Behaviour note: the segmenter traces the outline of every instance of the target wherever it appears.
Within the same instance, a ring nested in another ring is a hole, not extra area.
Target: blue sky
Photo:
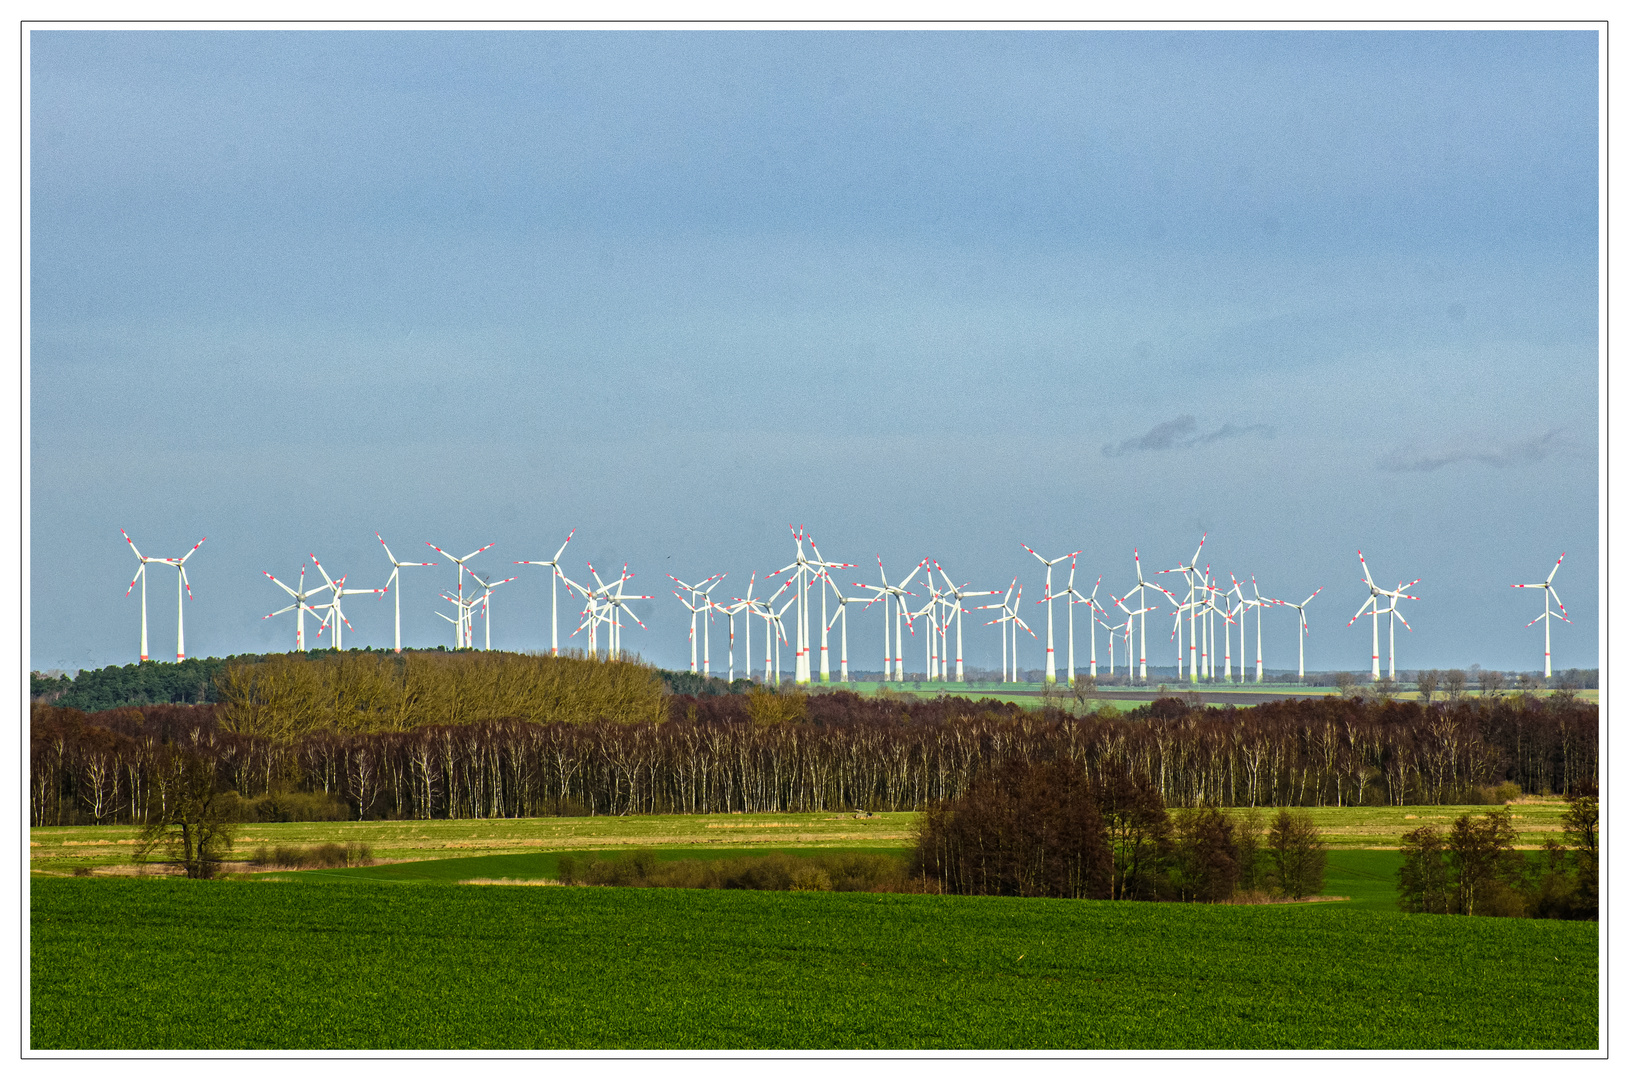
[[[32,32],[30,38],[32,667],[79,668],[135,659],[139,618],[121,526],[150,554],[175,555],[209,535],[190,563],[189,655],[289,648],[294,632],[262,570],[289,579],[311,550],[354,584],[384,584],[377,529],[398,553],[497,545],[476,566],[548,557],[574,526],[567,572],[629,563],[650,600],[624,643],[665,667],[687,664],[687,617],[666,580],[730,571],[721,597],[791,560],[787,523],[807,524],[828,557],[901,571],[928,555],[975,588],[1040,587],[1041,569],[1019,544],[1053,554],[1083,548],[1079,574],[1118,595],[1131,583],[1131,548],[1161,568],[1185,560],[1206,530],[1212,565],[1295,601],[1315,589],[1308,667],[1367,668],[1356,551],[1362,547],[1381,585],[1421,578],[1398,666],[1540,666],[1534,597],[1506,586],[1541,579],[1564,549],[1557,585],[1574,619],[1555,631],[1558,666],[1596,666],[1598,568],[1598,43],[1594,32]],[[495,599],[494,646],[547,646],[547,574],[525,568]],[[451,644],[436,594],[454,579],[445,565],[406,576],[402,619],[409,644]],[[389,603],[351,603],[352,644],[389,644]],[[852,661],[874,669],[882,633],[875,611],[852,619]],[[1268,666],[1294,665],[1293,614],[1266,628]],[[173,634],[173,592],[148,598],[157,657]],[[997,630],[968,624],[969,662],[999,665]]]

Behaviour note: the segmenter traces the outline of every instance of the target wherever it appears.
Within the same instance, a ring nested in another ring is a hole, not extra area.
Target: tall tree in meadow
[[[1414,913],[1446,914],[1450,906],[1450,890],[1446,851],[1440,830],[1432,826],[1423,826],[1403,835],[1401,845],[1403,862],[1398,872],[1399,895],[1398,904],[1403,911]]]
[[[1282,895],[1297,899],[1318,894],[1322,891],[1326,861],[1326,848],[1320,833],[1307,810],[1293,811],[1285,807],[1278,812],[1268,833],[1268,853],[1271,866],[1270,881]]]
[[[155,785],[154,801],[149,805],[146,824],[140,832],[134,854],[135,861],[146,862],[160,849],[167,861],[181,868],[188,878],[212,878],[234,842],[229,795],[218,787],[215,762],[196,751],[179,750],[170,754],[160,767],[162,784]]]
[[[1453,907],[1459,914],[1514,914],[1504,895],[1520,884],[1524,861],[1514,847],[1516,836],[1508,807],[1486,813],[1479,818],[1466,814],[1457,819],[1449,831],[1446,842],[1453,893]]]

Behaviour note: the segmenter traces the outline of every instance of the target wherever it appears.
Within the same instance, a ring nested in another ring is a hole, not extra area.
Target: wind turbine
[[[1093,679],[1097,678],[1097,661],[1095,645],[1095,630],[1099,620],[1096,615],[1100,612],[1107,614],[1095,600],[1102,579],[1100,575],[1094,585],[1093,591],[1089,596],[1076,592],[1071,588],[1069,592],[1072,597],[1071,612],[1073,604],[1085,604],[1088,608],[1088,625],[1090,636],[1090,672]],[[1128,657],[1128,672],[1130,668],[1129,655]]]
[[[472,647],[472,640],[467,623],[469,608],[463,601],[463,576],[467,569],[465,564],[468,560],[492,547],[495,543],[490,543],[461,558],[452,556],[448,552],[429,542],[424,542],[458,566],[457,601],[460,613],[457,629],[458,647],[463,648]]]
[[[809,643],[807,601],[807,580],[813,571],[803,549],[804,531],[796,526],[788,526],[796,544],[796,554],[794,562],[767,576],[772,578],[793,570],[793,576],[788,579],[794,583],[795,590],[794,597],[798,606],[795,622],[796,643],[794,681],[800,684],[810,683]]]
[[[1154,610],[1152,605],[1132,609],[1127,607],[1124,602],[1130,595],[1129,590],[1127,597],[1119,598],[1111,597],[1117,607],[1128,616],[1125,622],[1120,624],[1112,624],[1104,620],[1100,620],[1108,631],[1111,655],[1110,660],[1110,676],[1114,674],[1113,646],[1115,633],[1123,629],[1126,635],[1126,655],[1128,674],[1131,670],[1131,631],[1132,625],[1138,615],[1142,615],[1145,624],[1147,612]],[[1101,606],[1093,602],[1093,606],[1101,610]]]
[[[1139,659],[1138,680],[1145,685],[1148,681],[1146,635],[1146,612],[1153,610],[1147,603],[1146,590],[1152,588],[1163,594],[1175,604],[1174,595],[1155,583],[1147,582],[1141,573],[1139,552],[1134,547],[1134,564],[1138,583],[1127,592],[1127,598],[1133,593],[1137,593],[1137,603],[1145,614],[1139,622]],[[1130,672],[1130,658],[1129,653],[1127,657],[1128,676]],[[1177,674],[1180,678],[1180,658]]]
[[[1300,604],[1296,604],[1281,600],[1268,600],[1268,602],[1291,608],[1297,611],[1298,615],[1300,632],[1298,636],[1299,657],[1298,662],[1298,678],[1304,680],[1305,676],[1304,665],[1304,637],[1310,633],[1304,610],[1307,605],[1322,591],[1320,586]]]
[[[308,598],[330,588],[328,584],[317,586],[308,592],[303,586],[306,569],[303,564],[300,571],[299,585],[298,589],[291,588],[277,579],[267,571],[262,573],[296,600],[294,604],[264,616],[265,620],[292,610],[296,612],[296,651],[306,651],[304,632],[304,615],[309,611],[313,616],[317,616],[317,609],[307,602]]]
[[[1388,678],[1396,679],[1395,656],[1395,623],[1401,620],[1411,633],[1412,629],[1397,609],[1398,599],[1411,599],[1416,600],[1420,598],[1406,594],[1403,590],[1417,584],[1419,579],[1415,581],[1406,586],[1400,582],[1396,590],[1381,592],[1391,597],[1391,601],[1385,613],[1389,614],[1389,635],[1390,639],[1388,664],[1389,668]]]
[[[925,558],[897,585],[889,585],[880,555],[877,558],[882,585],[876,586],[855,582],[853,586],[877,593],[866,605],[867,609],[879,600],[883,602],[884,648],[883,682],[894,681],[903,682],[903,655],[901,615],[905,602],[903,597],[916,594],[905,591],[905,587],[913,576],[928,562]],[[895,609],[895,651],[899,654],[891,659],[889,648],[889,600],[892,596]]]
[[[141,597],[141,632],[140,659],[143,663],[149,660],[146,592],[146,570],[149,563],[172,564],[170,559],[143,556],[136,547],[126,531],[120,529],[122,534],[139,561],[139,568],[127,589],[126,598],[139,580],[142,586]]]
[[[418,563],[400,562],[396,560],[380,534],[375,533],[393,567],[385,588],[386,592],[399,583],[399,569],[405,566],[433,566],[437,563]],[[394,651],[399,654],[401,650],[400,609],[400,594],[398,589],[394,596],[395,612]]]
[[[1512,585],[1513,588],[1536,588],[1544,590],[1545,602],[1545,612],[1526,625],[1530,627],[1542,619],[1545,624],[1545,679],[1552,678],[1550,624],[1552,614],[1550,607],[1550,600],[1553,595],[1560,610],[1559,617],[1570,624],[1563,605],[1558,595],[1554,591],[1552,582],[1565,556],[1564,551],[1543,583]]]
[[[607,660],[622,656],[621,641],[621,614],[625,609],[630,618],[643,629],[648,629],[626,605],[628,601],[654,599],[654,595],[634,595],[624,593],[625,584],[633,577],[625,564],[620,576],[610,586],[604,583],[590,563],[588,569],[599,587],[597,593],[601,599],[605,610],[609,636]]]
[[[142,557],[126,533],[126,538],[142,563],[137,575],[143,582],[143,608],[142,659],[147,660],[146,610],[145,605],[145,571],[148,563],[159,563],[176,567],[178,571],[178,586],[177,663],[185,659],[183,588],[187,599],[191,597],[190,584],[184,568],[185,561],[197,550],[208,537],[201,538],[185,555],[177,558]],[[127,587],[127,597],[130,591]]]
[[[956,626],[956,660],[955,681],[964,683],[962,621],[965,610],[962,601],[967,597],[999,595],[996,590],[968,591],[968,582],[957,588],[942,567],[935,563],[935,568],[946,583],[948,602],[951,606]]]
[[[827,602],[825,590],[821,589],[822,605],[821,617],[822,635],[820,665],[820,682],[830,683],[828,635],[831,623],[827,620]],[[809,561],[811,566],[818,567],[817,576],[825,576],[826,581],[830,583],[829,571],[833,569],[846,568],[854,568],[856,564],[828,561],[824,559],[810,534],[805,533],[815,557]],[[846,634],[846,618],[843,626]]]
[[[766,622],[766,635],[765,644],[766,652],[765,685],[770,682],[770,656],[772,652],[771,636],[773,632],[772,625],[774,617],[773,603],[791,584],[785,583],[767,600],[761,597],[753,598],[756,572],[750,578],[746,597],[733,598],[744,605],[747,614],[746,641],[746,669],[748,678],[752,679],[751,648],[751,620],[753,616],[763,617]]]
[[[687,602],[679,591],[675,590],[674,594],[692,614],[689,636],[690,652],[690,673],[697,674],[697,644],[696,622],[699,612],[711,610],[710,591],[727,575],[715,574],[694,585],[685,583],[672,574],[667,574],[681,588],[690,592],[691,598]]]
[[[747,610],[749,606],[746,601],[737,598],[734,603],[728,605],[716,602],[708,601],[711,608],[727,616],[729,629],[728,666],[728,679],[729,683],[734,683],[734,651],[735,635],[734,622],[735,616]],[[750,631],[750,613],[747,624]],[[748,668],[750,676],[750,663]]]
[[[564,578],[564,573],[560,570],[559,561],[565,549],[577,530],[573,528],[552,559],[537,561],[517,561],[515,565],[536,565],[551,567],[551,655],[558,656],[557,582]]]
[[[343,616],[341,602],[344,595],[382,594],[384,589],[348,589],[343,586],[347,576],[343,576],[336,582],[328,575],[314,554],[310,554],[311,561],[321,574],[331,590],[330,603],[320,606],[329,610],[329,615],[334,617],[334,632],[332,649],[338,650],[342,648],[342,636],[341,625],[349,627],[348,621]],[[322,625],[326,626],[327,616]],[[319,626],[319,636],[323,630]]]
[[[1073,627],[1073,607],[1080,602],[1088,604],[1089,614],[1095,602],[1096,584],[1091,597],[1086,596],[1073,589],[1073,579],[1076,572],[1076,561],[1072,559],[1068,582],[1062,595],[1068,600],[1068,614],[1067,674],[1068,684],[1071,688],[1075,685],[1075,673]],[[1095,629],[1092,629],[1092,653],[1093,659],[1092,678],[1096,677],[1095,664]],[[1100,575],[1097,584],[1101,583]]]
[[[1189,563],[1159,573],[1183,572],[1188,589],[1188,594],[1179,611],[1187,609],[1189,616],[1189,678],[1191,682],[1198,682],[1199,675],[1196,663],[1197,658],[1196,621],[1199,606],[1193,601],[1196,587],[1194,576],[1198,574],[1197,560],[1208,537],[1208,532],[1202,534],[1200,543]],[[1178,635],[1180,634],[1180,616],[1178,622]],[[1178,637],[1179,655],[1181,651],[1179,635]]]
[[[1262,652],[1262,619],[1265,607],[1271,602],[1261,596],[1255,577],[1251,575],[1254,598],[1250,603],[1256,608],[1257,616],[1257,637],[1256,680],[1257,684],[1264,682],[1264,676]],[[1242,586],[1240,590],[1242,598]]]
[[[1008,681],[1007,632],[1010,627],[1012,637],[1011,654],[1011,682],[1018,683],[1017,644],[1017,631],[1020,626],[1038,640],[1035,634],[1020,617],[1019,612],[1021,605],[1022,587],[1018,586],[1015,578],[1001,604],[982,605],[982,608],[1001,608],[1002,614],[985,625],[1003,624],[1003,682]]]
[[[1071,559],[1079,555],[1079,551],[1048,560],[1026,545],[1020,545],[1046,567],[1045,595],[1035,603],[1046,603],[1048,610],[1048,632],[1046,652],[1045,679],[1046,684],[1056,684],[1056,676],[1052,605],[1051,574],[1053,565],[1066,559]]]
[[[840,618],[842,625],[841,633],[840,674],[839,682],[846,685],[849,681],[849,675],[847,653],[847,637],[846,614],[848,604],[860,598],[856,597],[847,597],[842,594],[828,573],[823,573],[824,580],[837,600],[837,610],[825,626],[826,633]],[[958,656],[958,676],[960,671],[960,661]]]
[[[1009,665],[1008,652],[1008,623],[1012,615],[1011,604],[1012,596],[1018,584],[1015,577],[1000,603],[993,603],[979,606],[976,610],[998,609],[1003,613],[984,625],[1001,625],[1003,656],[1002,683],[1008,682]]]
[[[1378,644],[1378,619],[1383,610],[1379,606],[1379,596],[1395,596],[1392,592],[1380,589],[1373,582],[1360,550],[1358,556],[1363,573],[1363,580],[1369,590],[1370,595],[1349,622],[1348,627],[1354,624],[1366,610],[1372,615],[1372,663],[1371,674],[1373,679],[1378,680],[1380,675]]]
[[[474,604],[480,604],[484,620],[485,644],[485,651],[491,651],[490,634],[490,602],[493,591],[499,586],[517,580],[513,577],[490,583],[483,579],[472,570],[471,576],[485,591],[479,599],[472,600],[471,606],[472,614]],[[472,636],[472,625],[470,628]]]

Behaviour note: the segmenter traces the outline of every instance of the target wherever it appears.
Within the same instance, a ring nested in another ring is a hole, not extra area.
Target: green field
[[[1240,907],[916,896],[641,889],[353,886],[308,882],[36,879],[32,880],[31,1037],[32,1048],[1027,1048],[1594,1048],[1598,1045],[1596,924],[1385,914],[1315,905]]]
[[[868,817],[845,813],[744,814],[248,824],[239,827],[233,858],[246,859],[259,845],[366,842],[379,860],[440,859],[461,856],[634,846],[696,848],[903,848],[913,841],[916,813],[878,813]],[[1332,848],[1357,847],[1396,848],[1403,833],[1426,823],[1445,827],[1462,813],[1482,814],[1488,807],[1407,806],[1310,808],[1310,812]],[[128,866],[138,830],[127,826],[36,827],[30,830],[31,867],[38,873],[67,874],[80,867],[106,870]],[[1524,846],[1537,847],[1547,835],[1559,838],[1565,801],[1545,800],[1512,804],[1513,822]],[[1268,820],[1275,810],[1262,810]]]

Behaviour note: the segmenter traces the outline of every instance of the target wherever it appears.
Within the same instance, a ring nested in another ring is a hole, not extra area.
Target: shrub
[[[370,845],[364,842],[337,843],[329,842],[309,848],[280,844],[270,848],[263,845],[257,848],[250,860],[251,865],[297,869],[327,868],[371,865],[374,861]]]

